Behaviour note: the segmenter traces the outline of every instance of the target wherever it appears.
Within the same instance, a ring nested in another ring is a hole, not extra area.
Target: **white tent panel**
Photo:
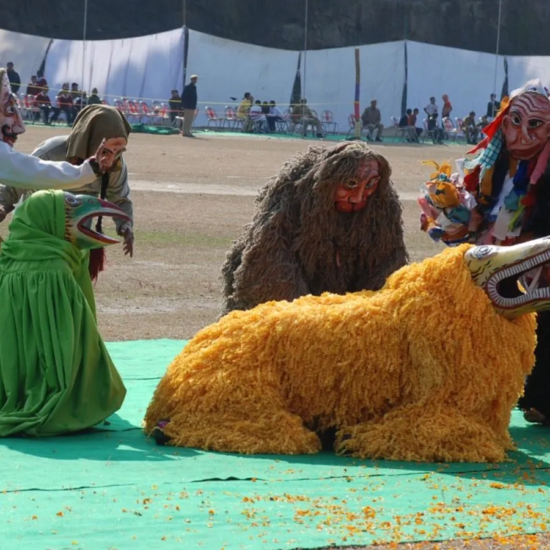
[[[64,82],[78,82],[87,91],[97,87],[101,96],[106,97],[111,105],[114,99],[122,97],[143,99],[147,101],[154,99],[166,101],[170,96],[170,89],[181,89],[183,69],[183,29],[177,29],[168,32],[128,39],[86,42],[84,56],[83,55],[83,41],[54,40],[47,57],[46,76],[50,86],[52,99]],[[85,69],[83,73],[83,60]]]
[[[21,80],[21,89],[19,93],[25,93],[26,87],[30,80],[31,75],[36,74],[44,58],[51,39],[47,38],[0,30],[0,67],[5,67],[8,62],[13,62],[15,70],[20,76]]]
[[[544,56],[516,56],[512,57],[508,57],[509,91],[520,87],[528,81],[534,79],[538,78],[542,81],[543,85],[550,89],[550,57]]]
[[[496,92],[499,98],[504,78],[503,58],[499,56],[498,63],[495,54],[483,53],[407,41],[408,55],[408,108],[420,108],[420,121],[425,117],[424,108],[429,102],[430,96],[435,96],[441,117],[442,95],[447,94],[453,107],[452,118],[464,118],[472,109],[478,117],[486,113],[488,103],[495,86],[495,65],[497,69]]]
[[[298,58],[297,52],[262,47],[219,38],[195,31],[189,31],[189,51],[187,69],[187,77],[196,72],[199,77],[198,89],[199,113],[195,123],[203,126],[206,122],[204,109],[207,105],[215,110],[222,117],[226,106],[239,104],[245,92],[249,92],[257,99],[264,101],[274,100],[282,107],[287,107],[290,98],[296,73]],[[232,101],[231,97],[237,98],[237,102]]]
[[[307,53],[306,94],[310,106],[320,114],[325,110],[332,111],[341,131],[347,132],[349,128],[348,118],[354,111],[355,87],[355,47],[341,48],[312,51]],[[382,116],[382,123],[386,126],[391,125],[391,116],[399,113],[404,81],[404,56],[403,41],[364,46],[360,46],[361,90],[361,111],[368,107],[372,99],[376,99]]]

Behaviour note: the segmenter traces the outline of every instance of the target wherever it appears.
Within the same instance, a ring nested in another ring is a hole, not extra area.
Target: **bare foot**
[[[529,422],[534,423],[546,424],[546,417],[541,413],[532,407],[531,409],[524,411],[524,419]]]

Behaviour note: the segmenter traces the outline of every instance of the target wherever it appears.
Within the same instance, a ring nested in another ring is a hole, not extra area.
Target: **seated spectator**
[[[482,130],[487,126],[491,123],[490,122],[485,114],[479,120],[477,124],[478,128],[481,130]]]
[[[263,114],[262,108],[262,104],[260,100],[256,100],[254,105],[250,107],[249,116],[250,120],[252,123],[257,125],[259,132],[266,132],[267,130],[266,125],[267,127],[267,119],[265,114]]]
[[[87,104],[89,105],[98,104],[102,104],[102,101],[98,94],[98,90],[97,88],[93,88],[91,94],[88,99]]]
[[[371,106],[365,109],[361,117],[363,128],[366,128],[369,132],[372,138],[374,138],[376,142],[380,142],[383,140],[381,138],[384,127],[381,121],[381,115],[380,111],[377,107],[377,100],[372,100],[370,105]],[[378,130],[375,139],[374,137],[374,130]]]
[[[266,101],[265,100],[262,104],[262,113],[267,116],[270,112],[270,107],[268,102]]]
[[[88,104],[88,100],[87,93],[83,91],[74,99],[74,112],[76,113],[76,117],[80,111],[81,110]]]
[[[246,132],[250,130],[251,126],[250,122],[249,113],[253,103],[253,97],[250,92],[246,92],[237,110],[237,118],[243,121],[243,131]]]
[[[56,98],[57,106],[53,108],[53,114],[50,120],[52,123],[57,121],[59,116],[60,112],[64,112],[67,120],[67,125],[70,126],[72,125],[74,118],[74,111],[73,98],[69,90],[69,83],[64,83]]]
[[[308,126],[314,126],[317,131],[316,136],[320,138],[324,137],[322,125],[318,118],[312,112],[307,105],[307,100],[304,98],[300,100],[300,104],[295,106],[292,111],[291,117],[294,124],[303,124],[303,134],[305,137]]]
[[[78,83],[74,82],[71,84],[71,88],[70,93],[73,99],[73,102],[80,94]]]
[[[31,82],[27,85],[26,94],[28,96],[36,96],[40,93],[40,89],[38,85],[37,75],[32,75],[31,78]]]
[[[47,94],[49,90],[48,84],[46,79],[44,78],[42,70],[38,70],[37,73],[37,85],[40,91],[42,91],[46,93]]]
[[[419,112],[419,108],[415,108],[412,113],[409,117],[408,123],[409,127],[414,128],[415,130],[416,137],[415,141],[418,142],[420,137],[423,132],[422,128],[416,126]]]
[[[183,112],[181,102],[181,97],[177,89],[173,89],[171,92],[171,97],[168,101],[169,107],[169,114],[171,125],[174,126],[176,125],[176,117],[183,117]]]
[[[41,111],[43,116],[43,120],[46,125],[50,125],[50,113],[52,109],[51,101],[46,91],[41,90],[39,94],[35,97],[35,104]]]
[[[400,128],[406,129],[407,141],[410,142],[417,141],[416,136],[416,132],[414,126],[410,126],[409,122],[412,115],[412,111],[409,107],[405,113],[400,119],[398,124]]]
[[[473,145],[477,144],[478,140],[479,129],[476,123],[475,116],[475,112],[471,111],[468,116],[463,119],[462,125],[462,129],[464,132],[466,137],[467,143]]]
[[[267,119],[270,131],[273,134],[276,130],[276,122],[283,119],[283,115],[277,106],[275,101],[271,100],[269,103],[270,110],[268,116],[267,114]]]

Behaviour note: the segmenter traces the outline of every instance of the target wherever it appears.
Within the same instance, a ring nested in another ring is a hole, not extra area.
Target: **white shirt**
[[[273,116],[282,116],[282,114],[278,107],[274,106],[272,107],[270,107],[270,115]]]
[[[36,190],[47,189],[72,189],[94,182],[97,178],[88,160],[79,166],[74,166],[67,162],[45,161],[39,158],[18,152],[4,142],[0,140],[0,182],[13,187]]]
[[[431,116],[438,113],[438,109],[436,104],[429,103],[425,108],[425,110],[427,113],[427,114]]]
[[[250,118],[254,120],[255,119],[266,119],[263,115],[262,109],[260,105],[253,105],[250,110],[249,113]]]

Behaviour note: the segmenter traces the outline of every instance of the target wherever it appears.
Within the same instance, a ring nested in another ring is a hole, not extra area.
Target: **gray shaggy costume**
[[[223,316],[233,310],[245,310],[271,300],[291,300],[306,294],[319,295],[326,291],[341,294],[365,289],[380,290],[388,276],[409,262],[403,236],[402,208],[390,179],[391,169],[386,159],[361,142],[352,142],[329,148],[314,146],[285,164],[280,171],[260,192],[256,202],[256,211],[251,222],[229,252],[222,268],[224,288]],[[338,185],[352,179],[356,179],[361,161],[378,160],[380,181],[376,190],[369,198],[364,209],[348,214],[339,213],[335,208],[335,193]]]

